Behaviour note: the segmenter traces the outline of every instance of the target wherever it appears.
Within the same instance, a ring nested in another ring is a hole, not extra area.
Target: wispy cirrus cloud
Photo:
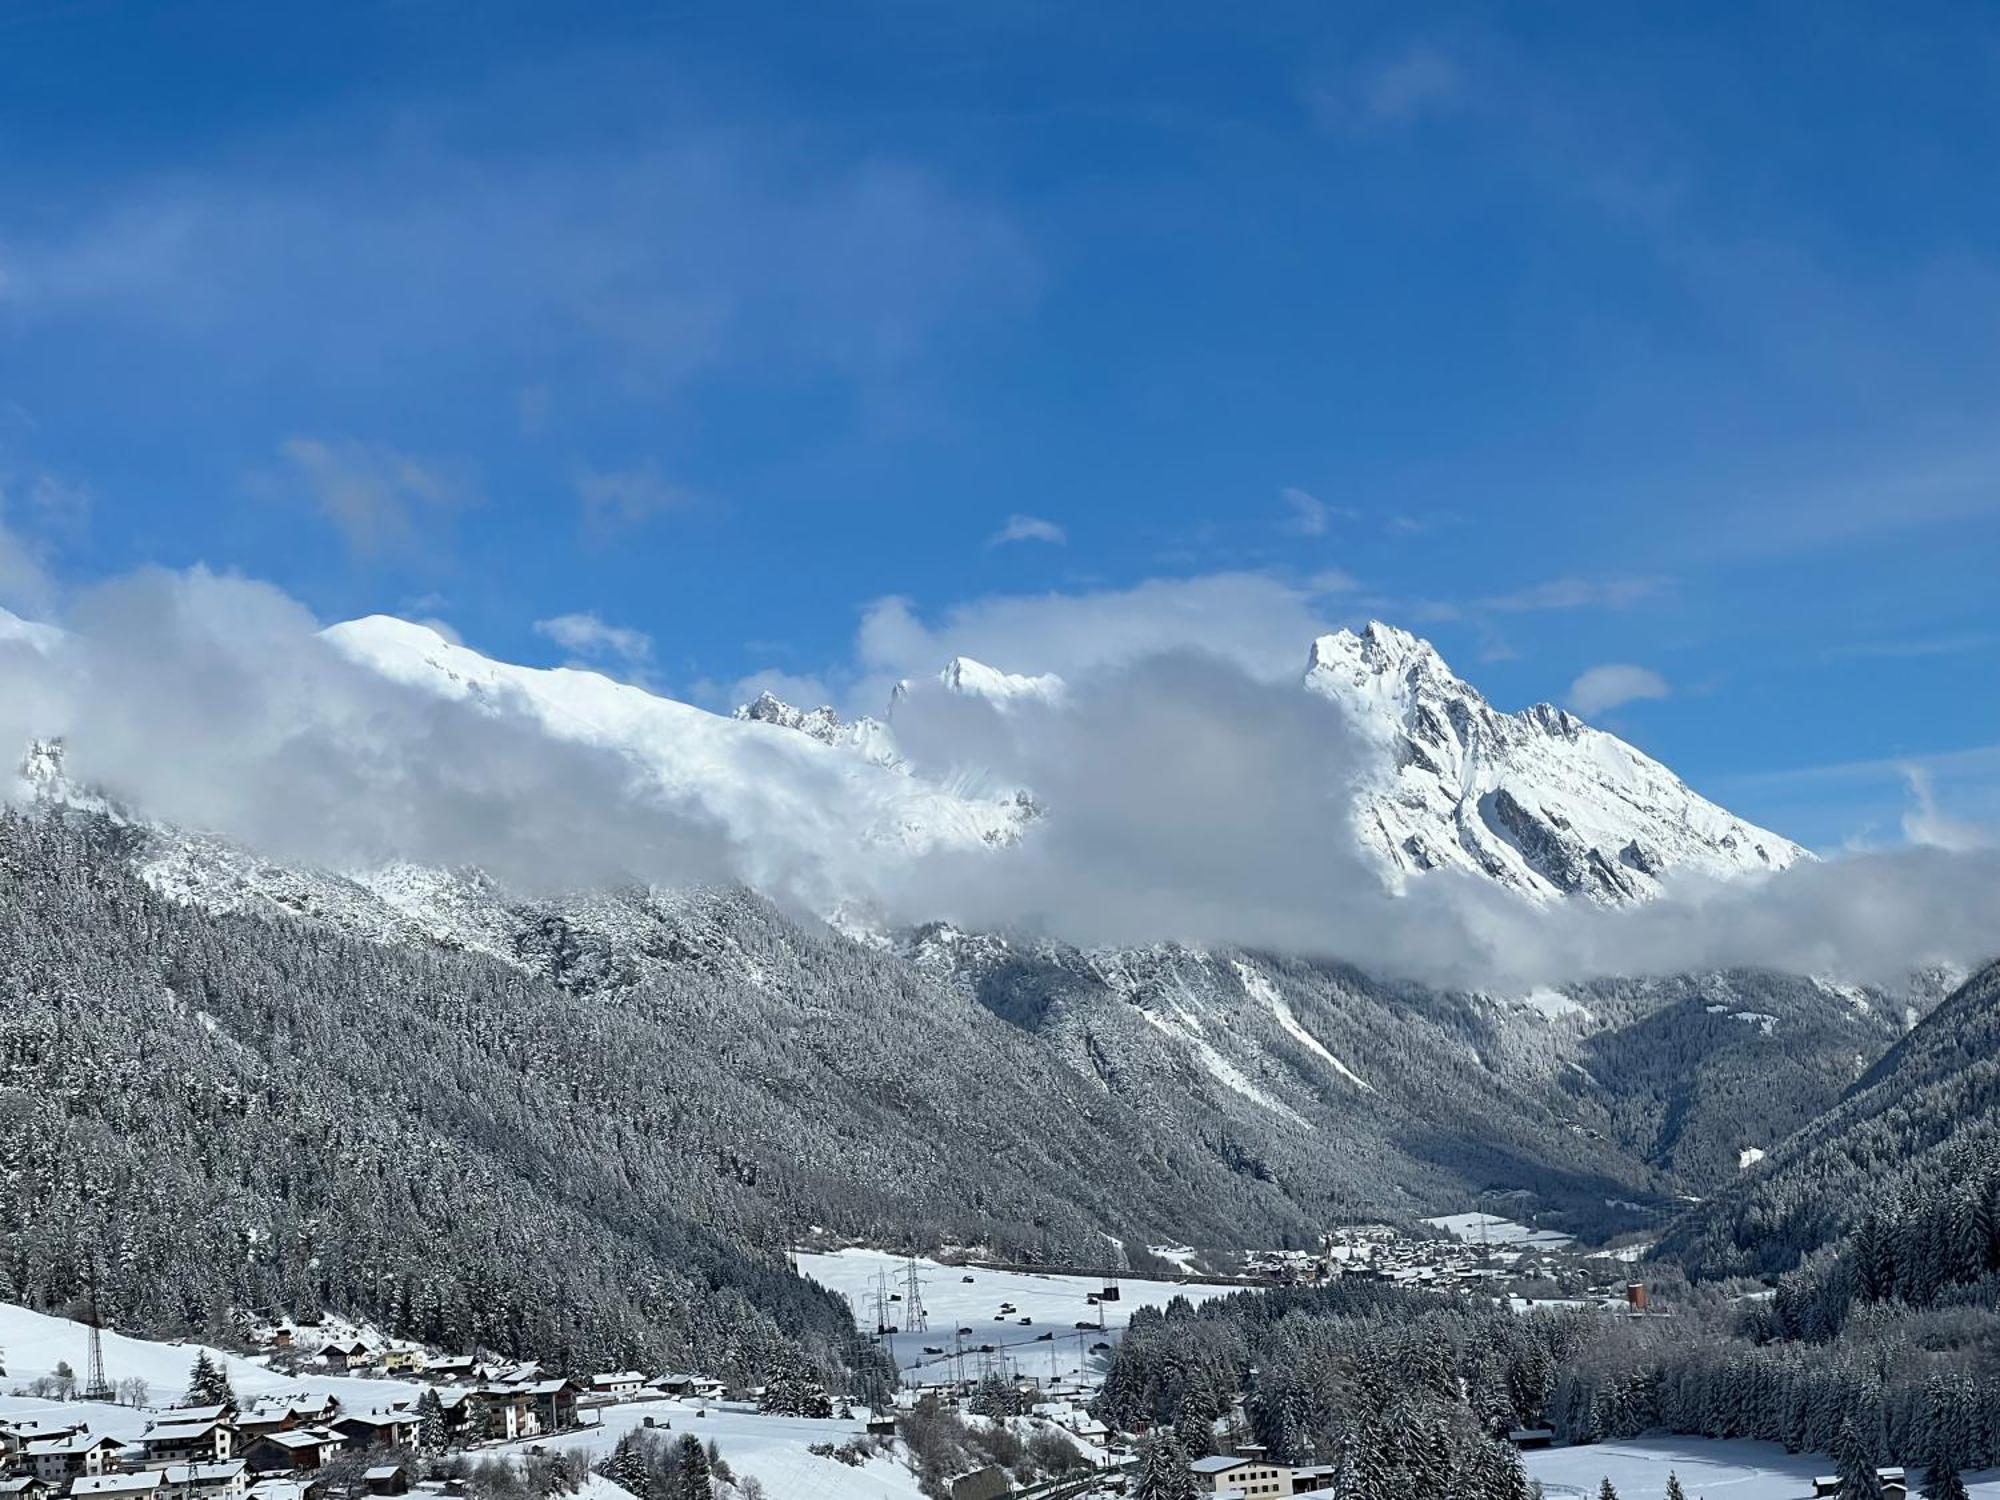
[[[1474,602],[1478,609],[1506,613],[1571,610],[1587,608],[1622,609],[1661,596],[1669,589],[1669,581],[1660,577],[1636,576],[1583,577],[1566,576],[1514,591],[1481,598]]]
[[[1578,713],[1589,717],[1635,701],[1664,699],[1671,694],[1665,679],[1655,670],[1628,663],[1606,663],[1589,668],[1576,677],[1568,689],[1567,702]]]
[[[335,527],[353,557],[373,560],[418,553],[430,528],[460,509],[477,503],[478,495],[447,467],[384,444],[300,435],[280,444],[281,469],[256,477],[252,486],[265,492],[302,498]]]
[[[1025,542],[1036,542],[1060,546],[1067,544],[1067,533],[1064,527],[1047,519],[1026,514],[1016,513],[1009,516],[1002,526],[988,537],[985,545],[990,548]]]
[[[610,658],[635,667],[649,663],[654,655],[651,635],[637,629],[609,624],[592,611],[569,613],[534,621],[535,632],[580,657],[596,660]]]
[[[648,460],[630,468],[602,470],[580,466],[575,475],[575,488],[581,506],[585,534],[599,541],[668,513],[689,508],[694,502],[691,492],[665,478],[654,461]]]

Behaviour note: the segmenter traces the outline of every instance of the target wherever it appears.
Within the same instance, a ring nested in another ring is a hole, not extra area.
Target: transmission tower
[[[873,1297],[875,1311],[876,1333],[879,1338],[896,1331],[889,1320],[892,1301],[892,1297],[888,1289],[888,1279],[886,1269],[878,1271],[877,1287]]]
[[[101,1319],[98,1302],[96,1274],[93,1267],[90,1283],[89,1332],[86,1381],[84,1387],[78,1394],[81,1400],[103,1402],[115,1401],[116,1393],[107,1376],[104,1363],[101,1334]]]
[[[904,1276],[905,1293],[904,1297],[905,1309],[904,1328],[910,1331],[928,1331],[927,1316],[922,1299],[918,1263],[913,1250],[907,1261]]]

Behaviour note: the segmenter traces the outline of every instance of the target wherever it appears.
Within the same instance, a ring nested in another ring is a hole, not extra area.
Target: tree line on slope
[[[1524,1500],[1533,1490],[1504,1431],[1538,1408],[1578,1332],[1565,1320],[1517,1319],[1500,1310],[1374,1284],[1333,1285],[1235,1294],[1194,1307],[1177,1297],[1164,1310],[1140,1309],[1115,1352],[1094,1410],[1106,1423],[1127,1429],[1152,1423],[1171,1431],[1171,1447],[1149,1447],[1145,1466],[1166,1476],[1178,1471],[1177,1453],[1198,1457],[1215,1451],[1239,1406],[1250,1435],[1281,1463],[1329,1465],[1334,1496],[1394,1500]]]

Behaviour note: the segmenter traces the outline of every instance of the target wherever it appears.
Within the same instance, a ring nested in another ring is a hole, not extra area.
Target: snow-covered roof
[[[159,1489],[166,1481],[166,1475],[160,1470],[147,1470],[130,1473],[119,1473],[81,1477],[72,1481],[70,1491],[72,1496],[92,1496],[144,1494]]]
[[[215,1418],[203,1420],[170,1420],[157,1423],[147,1429],[138,1440],[147,1445],[195,1441],[215,1431],[220,1424]]]
[[[225,1482],[244,1472],[248,1465],[242,1458],[224,1462],[169,1464],[163,1471],[172,1485]]]
[[[1193,1460],[1189,1466],[1195,1474],[1210,1475],[1225,1472],[1230,1469],[1254,1461],[1245,1457],[1233,1455],[1213,1455]]]

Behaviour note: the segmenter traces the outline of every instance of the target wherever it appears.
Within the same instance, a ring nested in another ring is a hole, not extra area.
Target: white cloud
[[[1128,588],[1073,594],[993,595],[952,606],[934,620],[923,617],[909,599],[891,596],[866,608],[856,644],[863,676],[855,706],[879,713],[890,681],[932,675],[953,656],[966,655],[1005,671],[1032,675],[1052,672],[1065,678],[1163,653],[1194,651],[1222,659],[1258,681],[1280,681],[1303,672],[1311,640],[1333,628],[1320,608],[1321,595],[1352,585],[1343,573],[1328,573],[1303,586],[1258,573],[1233,572],[1178,579],[1151,579]]]
[[[630,880],[673,886],[742,881],[807,910],[854,895],[894,919],[1023,928],[1084,943],[1212,942],[1339,958],[1379,972],[1502,991],[1573,978],[1753,965],[1894,982],[1917,964],[1978,960],[2000,929],[2000,852],[1943,821],[1920,783],[1908,847],[1807,864],[1759,882],[1670,881],[1662,899],[1633,910],[1529,904],[1475,877],[1438,873],[1391,897],[1358,856],[1348,823],[1352,778],[1377,750],[1357,743],[1336,708],[1276,673],[1261,682],[1247,670],[1280,637],[1293,660],[1313,629],[1309,598],[1263,577],[1228,575],[1066,600],[985,601],[928,628],[906,607],[880,607],[870,650],[933,649],[955,629],[1026,647],[1095,631],[1086,650],[999,665],[1095,662],[1058,702],[1024,701],[1008,713],[946,692],[913,695],[896,728],[915,775],[1033,788],[1046,813],[1017,847],[917,854],[849,836],[866,821],[849,778],[832,770],[800,791],[819,818],[771,817],[764,802],[720,807],[635,781],[625,758],[558,740],[504,703],[444,700],[380,677],[326,648],[309,613],[274,587],[199,571],[147,571],[84,591],[50,651],[0,651],[0,746],[37,734],[64,736],[75,774],[144,813],[239,839],[274,856],[350,868],[396,859],[481,867],[534,891]],[[751,783],[780,765],[752,762]]]
[[[653,648],[652,637],[636,629],[608,624],[593,612],[575,612],[535,621],[533,627],[536,632],[581,657],[599,659],[611,656],[635,667],[651,660]]]
[[[1634,701],[1664,699],[1670,695],[1669,685],[1660,674],[1648,668],[1626,663],[1608,663],[1590,667],[1571,683],[1566,702],[1578,713],[1588,717]]]
[[[1465,102],[1466,82],[1463,66],[1445,50],[1427,42],[1413,42],[1394,50],[1363,59],[1359,64],[1321,73],[1305,90],[1304,101],[1315,123],[1323,129],[1348,133],[1364,133],[1404,127],[1457,109]]]
[[[1477,601],[1478,608],[1507,613],[1567,610],[1585,608],[1625,608],[1663,593],[1668,585],[1666,579],[1644,576],[1615,576],[1603,578],[1564,577],[1510,593],[1483,598]]]
[[[1940,810],[1930,770],[1921,764],[1911,763],[1902,769],[1914,805],[1903,815],[1902,826],[1905,839],[1911,845],[1962,852],[1992,847],[1995,840],[1991,830],[1947,815]]]
[[[586,532],[600,539],[646,521],[658,515],[688,507],[693,502],[689,492],[663,478],[654,462],[649,460],[637,466],[621,470],[578,469],[574,484],[583,509]]]
[[[1360,100],[1370,117],[1386,123],[1403,124],[1426,114],[1443,111],[1458,102],[1463,86],[1462,70],[1452,58],[1434,47],[1418,44],[1377,63],[1360,79]]]
[[[1317,536],[1327,533],[1331,517],[1330,509],[1325,503],[1309,492],[1295,487],[1287,487],[1281,490],[1281,497],[1293,513],[1286,528],[1298,535]]]
[[[383,444],[294,436],[279,446],[289,474],[259,480],[260,488],[302,493],[336,527],[354,556],[372,558],[416,553],[429,521],[471,502],[470,492],[435,465]]]
[[[1060,525],[1042,518],[1017,513],[1010,516],[1002,527],[987,539],[986,545],[990,548],[1014,543],[1032,541],[1064,546],[1067,541],[1066,531]]]

